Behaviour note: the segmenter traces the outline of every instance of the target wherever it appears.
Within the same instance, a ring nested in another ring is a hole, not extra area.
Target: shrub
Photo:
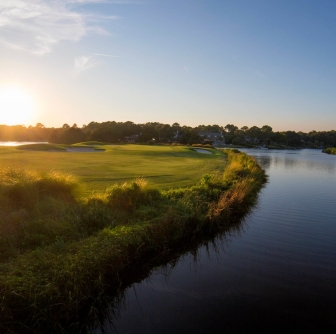
[[[336,148],[327,148],[322,151],[323,152],[329,154],[331,154],[336,155]]]

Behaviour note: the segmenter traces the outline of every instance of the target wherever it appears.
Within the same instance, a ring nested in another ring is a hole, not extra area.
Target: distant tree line
[[[120,143],[127,142],[127,137],[132,136],[140,143],[169,143],[192,144],[204,142],[204,137],[200,136],[198,132],[214,132],[221,133],[225,140],[226,144],[232,144],[250,146],[260,146],[258,145],[274,146],[320,148],[336,147],[336,131],[310,131],[309,133],[290,131],[274,132],[270,126],[266,125],[261,127],[253,126],[252,127],[244,126],[240,128],[232,124],[228,124],[224,127],[219,125],[200,125],[195,127],[183,126],[177,123],[173,123],[172,125],[155,122],[150,122],[142,124],[136,124],[130,121],[124,122],[107,121],[102,123],[92,122],[87,125],[83,125],[80,129],[76,124],[71,125],[65,124],[60,128],[48,128],[39,122],[34,126],[26,127],[22,125],[9,126],[5,125],[0,125],[0,141],[47,141],[53,143],[60,143],[71,144],[86,141],[98,141],[108,143]]]

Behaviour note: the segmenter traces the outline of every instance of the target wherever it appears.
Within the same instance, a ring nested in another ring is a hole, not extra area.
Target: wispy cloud
[[[97,56],[108,57],[119,58],[119,56],[112,55],[106,54],[93,53],[92,55]]]
[[[75,69],[78,74],[83,72],[84,71],[92,68],[98,65],[98,62],[91,56],[84,56],[86,55],[75,58],[75,64],[74,62]]]
[[[68,0],[68,3],[78,3],[82,4],[91,3],[106,3],[109,1],[107,0]]]
[[[52,1],[48,0],[0,0],[0,41],[4,46],[28,51],[35,54],[42,55],[51,52],[56,45],[63,41],[77,42],[90,33],[107,34],[105,30],[99,26],[99,22],[106,20],[116,19],[116,16],[105,16],[92,13],[86,13],[75,11],[71,4],[78,3],[96,3],[105,1],[91,0],[56,0]]]
[[[119,56],[110,55],[108,54],[93,53],[90,55],[85,55],[75,58],[74,63],[75,70],[76,74],[79,74],[85,71],[95,67],[99,65],[101,63],[95,58],[100,57],[120,58],[119,57]]]
[[[77,3],[81,4],[92,3],[99,3],[116,4],[142,4],[146,1],[140,0],[68,0],[69,3]]]

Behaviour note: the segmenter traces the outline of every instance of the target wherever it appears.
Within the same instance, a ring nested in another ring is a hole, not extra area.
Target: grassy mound
[[[101,145],[109,145],[109,143],[107,143],[96,141],[87,141],[85,142],[81,142],[74,144],[73,145],[73,146],[80,145],[86,145],[90,146]]]
[[[20,150],[25,150],[42,151],[50,151],[54,150],[59,151],[64,151],[67,149],[63,146],[54,144],[40,143],[42,144],[31,144],[21,145],[17,146],[17,149]]]
[[[99,305],[105,298],[107,288],[118,290],[130,271],[151,259],[166,255],[177,246],[189,243],[197,237],[211,235],[222,230],[238,217],[243,215],[255,201],[257,193],[266,180],[265,173],[251,157],[233,150],[226,150],[228,160],[224,175],[207,174],[194,186],[179,189],[161,190],[149,187],[143,179],[113,185],[104,191],[80,199],[75,191],[78,185],[69,175],[40,174],[32,172],[4,171],[1,177],[1,196],[2,210],[7,213],[1,218],[0,247],[3,252],[0,269],[0,311],[2,330],[9,331],[42,332],[47,328],[52,332],[67,333],[71,324],[79,329],[81,320],[95,314]],[[31,193],[35,194],[33,202],[29,200]]]

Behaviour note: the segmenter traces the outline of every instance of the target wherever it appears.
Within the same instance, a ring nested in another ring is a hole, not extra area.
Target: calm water
[[[304,330],[308,333],[335,333],[336,327],[336,156],[325,155],[318,150],[287,151],[259,150],[247,150],[248,153],[256,157],[261,165],[266,169],[269,176],[269,182],[260,195],[259,204],[242,225],[240,231],[231,233],[223,239],[217,241],[216,246],[200,247],[196,256],[189,254],[183,256],[176,265],[170,265],[156,270],[145,280],[130,287],[126,292],[124,303],[120,306],[117,318],[113,321],[113,325],[106,323],[105,333],[248,333],[254,331],[273,333],[300,333]]]

